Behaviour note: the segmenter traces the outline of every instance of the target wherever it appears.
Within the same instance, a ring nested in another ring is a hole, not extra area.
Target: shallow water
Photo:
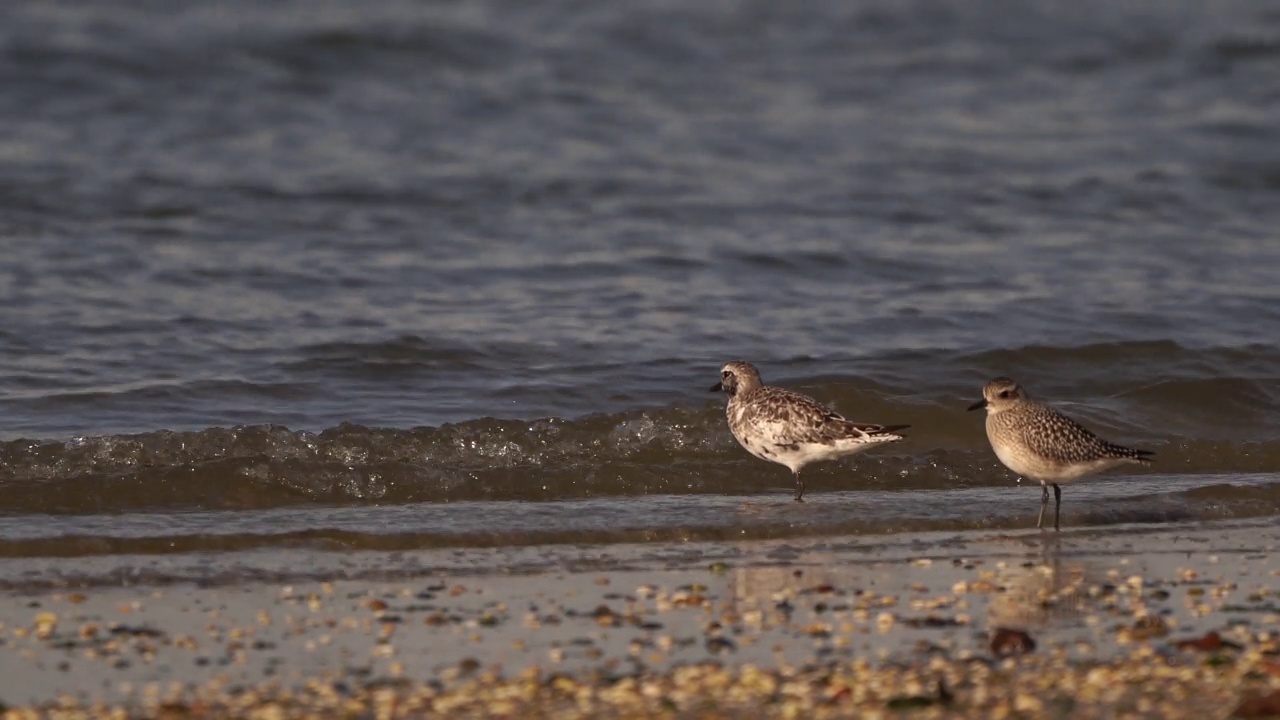
[[[1280,507],[1280,113],[1280,14],[1258,2],[1172,2],[1145,9],[1105,2],[817,2],[800,9],[765,3],[593,2],[315,3],[9,3],[0,8],[0,112],[11,119],[0,142],[0,485],[0,556],[288,547],[372,548],[759,537],[1027,525],[1038,508],[1038,488],[1019,488],[986,448],[979,416],[962,412],[987,378],[1005,373],[1115,440],[1156,450],[1157,466],[1066,491],[1063,521],[1096,524],[1273,516]],[[908,441],[806,471],[810,504],[786,503],[787,470],[749,458],[726,432],[718,398],[704,392],[724,359],[753,359],[768,379],[827,400],[855,420],[912,424]]]

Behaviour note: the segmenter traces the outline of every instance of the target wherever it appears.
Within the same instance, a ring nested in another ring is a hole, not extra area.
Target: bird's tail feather
[[[1151,464],[1154,460],[1155,452],[1147,450],[1130,448],[1116,445],[1111,445],[1109,449],[1115,457],[1136,462],[1142,464]]]
[[[848,426],[868,439],[881,440],[887,440],[898,439],[902,436],[897,435],[898,431],[911,427],[908,425],[882,425],[862,423],[850,422]]]

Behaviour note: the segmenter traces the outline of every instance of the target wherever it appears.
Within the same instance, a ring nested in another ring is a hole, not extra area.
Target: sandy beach
[[[963,533],[808,541],[431,551],[422,553],[299,553],[280,564],[314,569],[308,579],[201,582],[152,580],[131,584],[86,581],[102,568],[87,568],[77,581],[73,559],[41,570],[34,561],[7,561],[5,577],[23,577],[0,597],[0,640],[6,660],[0,690],[7,717],[105,715],[148,717],[455,716],[787,717],[890,716],[909,710],[928,717],[1245,717],[1279,709],[1280,647],[1280,567],[1272,558],[1280,530],[1257,522],[1177,526],[1127,526],[1048,533]]]

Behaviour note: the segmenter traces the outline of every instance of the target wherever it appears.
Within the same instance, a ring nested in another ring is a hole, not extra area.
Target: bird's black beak
[[[971,411],[984,408],[989,404],[985,398],[977,402],[967,408],[967,411]]]
[[[719,392],[723,391],[723,384],[719,382],[710,388],[710,392]]]

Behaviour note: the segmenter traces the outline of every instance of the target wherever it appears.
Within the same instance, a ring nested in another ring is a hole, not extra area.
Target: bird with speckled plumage
[[[764,385],[756,368],[748,362],[732,361],[722,367],[720,381],[711,388],[712,392],[724,392],[729,396],[726,411],[729,428],[740,444],[755,457],[784,465],[792,471],[796,486],[795,501],[803,502],[804,484],[800,477],[801,468],[812,462],[830,460],[859,453],[876,445],[904,439],[896,433],[909,425],[881,425],[852,422],[808,396],[780,388]]]
[[[1033,401],[1019,384],[1006,376],[988,381],[983,390],[983,399],[967,409],[972,410],[983,408],[987,410],[985,426],[989,442],[1000,461],[1013,472],[1042,484],[1042,504],[1036,528],[1042,528],[1051,485],[1055,498],[1054,531],[1060,528],[1061,485],[1126,464],[1150,464],[1154,452],[1124,447],[1101,439],[1085,428],[1048,405]]]

